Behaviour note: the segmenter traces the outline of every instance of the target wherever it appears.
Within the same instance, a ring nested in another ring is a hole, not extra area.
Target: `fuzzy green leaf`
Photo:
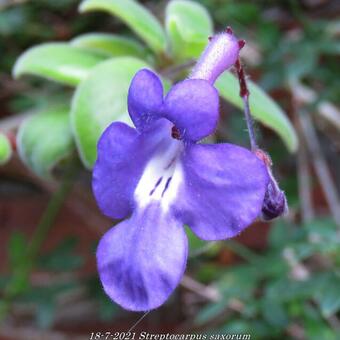
[[[76,139],[76,143],[83,162],[86,167],[91,168],[95,161],[97,156],[96,149],[97,142],[101,134],[110,123],[117,120],[130,121],[127,112],[127,95],[129,86],[132,78],[138,70],[148,66],[145,62],[139,59],[131,57],[119,57],[102,63],[93,69],[85,80],[80,85],[77,89],[72,101],[71,119],[73,131]]]
[[[144,40],[153,51],[157,53],[165,51],[166,45],[166,37],[163,29],[158,20],[154,16],[154,15],[136,1],[132,0],[84,0],[80,6],[80,11],[85,12],[99,10],[108,12],[118,17],[122,20],[138,35]]]
[[[80,49],[65,43],[45,43],[31,48],[21,55],[16,62],[13,71],[13,75],[17,78],[23,75],[33,75],[38,76],[64,84],[73,86],[78,84],[81,80],[85,78],[89,70],[105,58]]]
[[[71,154],[74,149],[73,141],[69,119],[69,109],[62,107],[56,107],[37,114],[27,119],[20,127],[17,137],[17,142],[19,154],[24,163],[38,175],[44,177],[50,177],[52,169],[62,160]]]
[[[3,165],[7,163],[11,157],[12,153],[12,148],[10,142],[7,137],[7,136],[1,133],[0,134],[0,165]]]
[[[320,307],[322,313],[326,318],[336,313],[340,310],[340,275],[327,273],[322,279],[322,284],[320,290],[316,291],[316,299]]]
[[[99,54],[105,57],[134,56],[137,57],[145,57],[145,51],[142,45],[141,45],[135,40],[117,35],[102,33],[90,33],[88,34],[81,35],[71,40],[71,45],[75,46],[82,49],[87,50],[91,52]]]
[[[197,58],[206,46],[208,39],[213,33],[213,25],[209,14],[205,8],[196,2],[183,0],[170,1],[166,9],[166,31],[170,39],[171,49],[172,54],[177,58],[183,59],[188,58]]]

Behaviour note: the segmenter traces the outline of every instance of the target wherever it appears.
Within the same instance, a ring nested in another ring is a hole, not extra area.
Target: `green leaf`
[[[217,334],[225,334],[223,333],[236,334],[253,333],[253,329],[252,329],[249,324],[250,323],[245,320],[230,320],[230,318],[228,318],[227,322],[225,325],[218,329]],[[244,339],[248,338],[244,335]],[[222,335],[220,338],[222,339]],[[242,335],[241,338],[243,337]]]
[[[228,305],[228,301],[223,300],[212,304],[209,304],[200,310],[197,314],[194,321],[196,325],[200,325],[211,322],[216,319],[221,315],[226,312]]]
[[[193,254],[198,250],[205,246],[207,243],[204,241],[200,239],[193,233],[189,227],[186,227],[186,231],[189,243],[190,254],[192,255]]]
[[[153,51],[157,53],[166,51],[166,37],[162,27],[157,19],[145,8],[136,1],[130,0],[84,0],[80,6],[80,11],[84,12],[96,10],[103,10],[117,16],[122,20],[138,35],[148,44]]]
[[[294,128],[282,109],[259,87],[251,81],[248,81],[250,96],[249,98],[251,111],[255,119],[276,132],[282,139],[290,152],[296,152],[298,145],[298,139]],[[220,76],[215,84],[219,91],[221,96],[234,105],[239,108],[243,108],[242,100],[239,95],[239,87],[238,80],[229,72],[225,72]]]
[[[127,94],[131,79],[139,69],[149,67],[145,62],[139,59],[131,57],[119,57],[102,63],[93,69],[85,80],[80,85],[77,89],[72,101],[71,118],[72,128],[76,139],[76,143],[82,160],[86,167],[91,168],[97,158],[96,149],[97,142],[101,134],[110,123],[117,120],[129,121],[127,113]]]
[[[73,86],[78,84],[83,79],[87,76],[89,70],[104,59],[103,57],[99,56],[69,45],[65,43],[45,43],[31,48],[21,55],[15,64],[13,71],[13,75],[17,78],[23,75],[33,75],[45,78],[64,84]]]
[[[286,276],[280,275],[277,280],[273,280],[267,284],[266,291],[266,295],[268,299],[284,302],[292,301],[297,300],[304,300],[313,298],[317,292],[319,292],[322,285],[322,279],[324,278],[319,275],[315,275],[305,281],[295,281],[290,278]]]
[[[117,35],[102,33],[90,33],[88,34],[81,35],[70,41],[71,45],[99,54],[105,57],[132,56],[144,58],[145,56],[145,51],[142,45],[141,45],[135,40],[124,37]]]
[[[293,241],[295,235],[294,234],[296,230],[296,227],[290,223],[286,223],[288,222],[282,220],[278,220],[272,225],[270,230],[269,232],[268,241],[271,248],[275,249],[279,249],[287,245],[288,243]]]
[[[82,257],[76,253],[77,239],[72,237],[69,237],[59,243],[53,250],[49,252],[44,254],[44,256],[39,259],[38,264],[38,268],[42,269],[55,272],[68,271],[73,271],[79,268],[83,265],[84,261],[83,257]]]
[[[282,304],[280,302],[272,300],[273,299],[263,299],[262,302],[261,306],[262,310],[262,314],[265,320],[271,325],[279,328],[284,327],[286,326],[289,320],[288,319],[287,313],[284,308]]]
[[[73,140],[69,120],[69,110],[62,107],[54,107],[35,115],[27,119],[20,127],[17,138],[17,142],[19,154],[24,163],[29,167],[37,174],[43,177],[50,177],[51,170],[62,160],[71,154],[74,149]]]
[[[208,41],[208,37],[213,34],[213,26],[212,21],[208,12],[204,7],[197,3],[192,1],[174,0],[176,1],[170,1],[166,9],[166,31],[170,39],[172,54],[177,58],[183,59],[188,58],[197,58],[201,53],[205,47]]]
[[[12,148],[9,140],[5,134],[0,133],[0,165],[3,165],[7,163],[11,157],[12,153]]]
[[[323,316],[328,317],[336,313],[340,310],[340,276],[335,274],[326,275],[323,279],[322,286],[321,290],[316,291],[316,299],[320,307]]]
[[[328,324],[323,321],[325,320],[320,320],[308,319],[310,320],[306,320],[303,324],[303,326],[305,337],[305,339],[312,340],[320,340],[318,339],[327,340],[339,340],[339,333],[337,330],[333,330]]]

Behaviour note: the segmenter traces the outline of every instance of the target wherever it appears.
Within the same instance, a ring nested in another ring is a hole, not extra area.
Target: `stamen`
[[[233,35],[233,31],[231,27],[229,26],[227,26],[226,31],[225,29],[226,33]]]
[[[245,46],[246,42],[245,40],[238,40],[238,44],[240,49],[241,49]]]
[[[181,138],[180,132],[176,126],[173,126],[171,132],[172,139],[173,138],[178,140],[182,139]]]

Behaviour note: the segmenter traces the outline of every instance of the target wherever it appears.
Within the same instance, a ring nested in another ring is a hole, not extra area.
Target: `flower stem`
[[[252,151],[254,151],[258,149],[254,127],[254,123],[253,118],[251,114],[249,103],[249,97],[250,93],[247,84],[244,70],[239,58],[238,58],[235,64],[236,70],[238,76],[240,87],[240,97],[242,98],[244,106],[244,113],[247,125],[250,141]]]

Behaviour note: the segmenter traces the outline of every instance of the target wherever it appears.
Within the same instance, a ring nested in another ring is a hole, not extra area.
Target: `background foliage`
[[[86,0],[82,2],[71,0],[55,1],[0,1],[0,77],[2,88],[0,96],[0,163],[10,162],[1,170],[1,191],[3,248],[8,250],[0,281],[3,330],[12,334],[19,325],[25,333],[27,324],[48,336],[56,332],[88,334],[95,329],[128,329],[138,317],[118,309],[101,291],[92,260],[96,243],[110,222],[100,217],[91,200],[90,171],[96,157],[96,143],[102,131],[113,119],[130,123],[126,109],[126,95],[131,78],[139,68],[148,67],[160,72],[166,88],[187,75],[194,59],[198,57],[211,34],[230,25],[238,36],[248,41],[241,55],[252,78],[250,104],[254,116],[259,123],[257,131],[261,146],[272,154],[276,172],[288,197],[290,213],[286,220],[273,222],[267,235],[267,226],[257,223],[235,241],[205,244],[191,236],[191,254],[187,277],[167,305],[147,316],[139,328],[159,331],[248,333],[260,339],[336,339],[339,335],[340,286],[339,259],[339,180],[334,174],[339,173],[339,142],[340,114],[336,106],[339,97],[338,56],[339,52],[339,27],[335,19],[337,1],[265,2],[204,0],[183,1]],[[217,86],[223,99],[220,127],[212,140],[227,141],[248,146],[236,78],[229,71],[219,79]],[[35,228],[18,225],[6,228],[6,200],[23,196],[23,186],[28,192],[27,196],[54,192],[41,218],[31,218]],[[82,227],[69,233],[62,231],[58,242],[50,242],[59,225],[62,230],[74,223]],[[62,223],[55,222],[55,215],[66,216],[67,206],[78,218],[65,217]],[[76,311],[64,318],[60,316],[71,303]],[[83,327],[85,318],[91,318],[90,328]],[[79,313],[86,304],[89,314]],[[168,322],[159,321],[166,314]]]

